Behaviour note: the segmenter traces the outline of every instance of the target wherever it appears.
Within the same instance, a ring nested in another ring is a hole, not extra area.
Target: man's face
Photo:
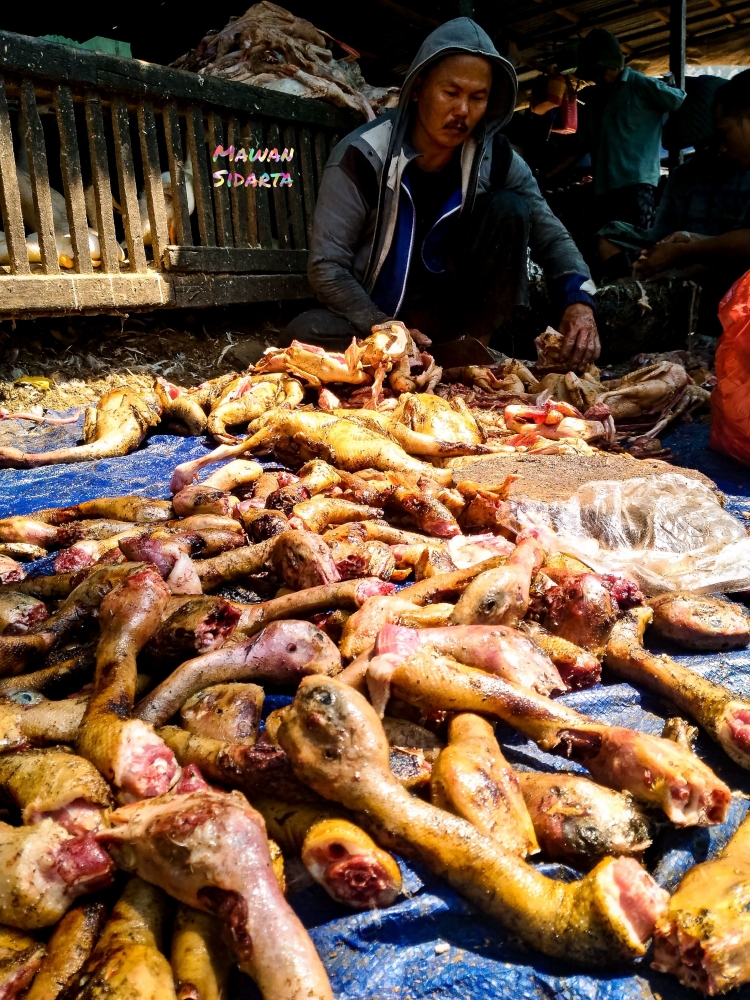
[[[447,57],[434,66],[415,90],[414,99],[417,104],[417,114],[421,127],[431,140],[439,146],[453,148],[461,144],[473,130],[486,111],[492,82],[491,62],[481,57],[460,54]]]
[[[728,156],[746,168],[750,168],[750,115],[736,116],[731,115],[725,116],[720,105],[716,114],[716,127],[721,139],[721,150],[726,152]]]

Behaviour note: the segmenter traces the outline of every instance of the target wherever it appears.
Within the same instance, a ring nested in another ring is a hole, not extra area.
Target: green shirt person
[[[624,65],[624,57],[617,37],[603,29],[593,29],[579,46],[577,77],[596,84],[581,91],[582,114],[579,135],[581,143],[591,153],[596,201],[595,220],[598,229],[609,221],[623,221],[648,229],[653,223],[655,212],[655,195],[660,173],[659,155],[664,114],[678,110],[685,98],[685,92],[653,77],[648,77]]]

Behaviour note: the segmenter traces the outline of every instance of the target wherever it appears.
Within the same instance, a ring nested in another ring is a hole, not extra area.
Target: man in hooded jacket
[[[558,308],[565,353],[570,367],[581,369],[599,356],[599,343],[593,311],[594,286],[588,270],[570,235],[548,207],[529,169],[500,132],[515,108],[517,82],[513,66],[498,54],[488,35],[470,18],[450,20],[430,34],[420,48],[405,81],[397,110],[355,129],[334,148],[325,170],[315,212],[308,270],[309,281],[324,309],[309,310],[287,325],[285,336],[335,349],[346,347],[353,336],[368,336],[371,326],[396,318],[440,343],[468,334],[487,343],[498,326],[511,315],[516,305],[527,305],[528,250],[544,271],[548,288]]]

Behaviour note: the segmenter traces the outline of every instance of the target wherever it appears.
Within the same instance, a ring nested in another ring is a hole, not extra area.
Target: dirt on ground
[[[596,453],[592,455],[576,454],[544,455],[523,454],[498,456],[467,465],[460,470],[454,470],[454,483],[467,478],[480,483],[493,484],[502,483],[508,474],[520,477],[510,487],[509,496],[514,499],[524,496],[531,499],[549,502],[566,500],[586,483],[602,480],[623,480],[677,472],[691,479],[698,479],[715,490],[715,484],[700,472],[664,462],[657,459],[636,459],[627,454]]]
[[[225,373],[242,370],[256,361],[267,347],[277,343],[281,328],[302,308],[299,302],[281,306],[275,303],[199,311],[166,311],[139,315],[78,317],[0,323],[0,406],[12,413],[34,409],[61,410],[96,402],[104,392],[123,385],[149,387],[158,374],[180,385],[192,386]]]

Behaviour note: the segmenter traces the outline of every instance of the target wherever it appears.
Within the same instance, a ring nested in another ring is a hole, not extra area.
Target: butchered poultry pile
[[[748,645],[748,619],[730,602],[689,594],[645,596],[631,578],[597,573],[567,553],[549,527],[534,523],[507,500],[508,483],[474,483],[468,459],[519,446],[519,434],[554,447],[587,448],[586,438],[612,436],[611,414],[576,375],[523,399],[536,377],[517,363],[476,376],[475,389],[500,397],[497,407],[471,410],[458,392],[431,393],[445,375],[397,323],[336,356],[302,345],[268,352],[253,371],[189,390],[158,381],[151,396],[120,392],[89,417],[88,444],[48,455],[2,454],[3,464],[23,467],[132,451],[158,422],[190,434],[209,431],[220,447],[174,470],[171,501],[129,496],[97,499],[0,520],[0,782],[15,825],[0,823],[4,878],[0,886],[0,980],[5,997],[224,997],[232,961],[253,977],[266,1000],[323,1000],[333,995],[317,951],[285,897],[285,863],[296,859],[333,898],[354,910],[392,906],[403,889],[394,853],[417,859],[532,948],[566,961],[576,970],[614,967],[643,955],[654,939],[653,966],[711,995],[750,979],[750,931],[745,910],[750,884],[747,820],[716,859],[691,869],[671,899],[642,865],[656,824],[708,828],[726,821],[732,791],[690,748],[690,726],[673,724],[659,737],[583,716],[557,697],[598,684],[602,668],[670,699],[741,767],[750,768],[750,704],[642,644],[647,626],[689,649],[720,650]],[[589,776],[517,772],[503,756],[493,726],[499,721],[586,769]],[[568,883],[545,876],[532,863],[540,858],[572,864],[583,874]],[[19,561],[55,552],[53,575],[26,577]],[[281,691],[294,697],[267,715],[264,700]],[[180,902],[169,938],[167,896]],[[201,468],[230,458],[199,483]],[[271,454],[265,468],[251,455]]]

